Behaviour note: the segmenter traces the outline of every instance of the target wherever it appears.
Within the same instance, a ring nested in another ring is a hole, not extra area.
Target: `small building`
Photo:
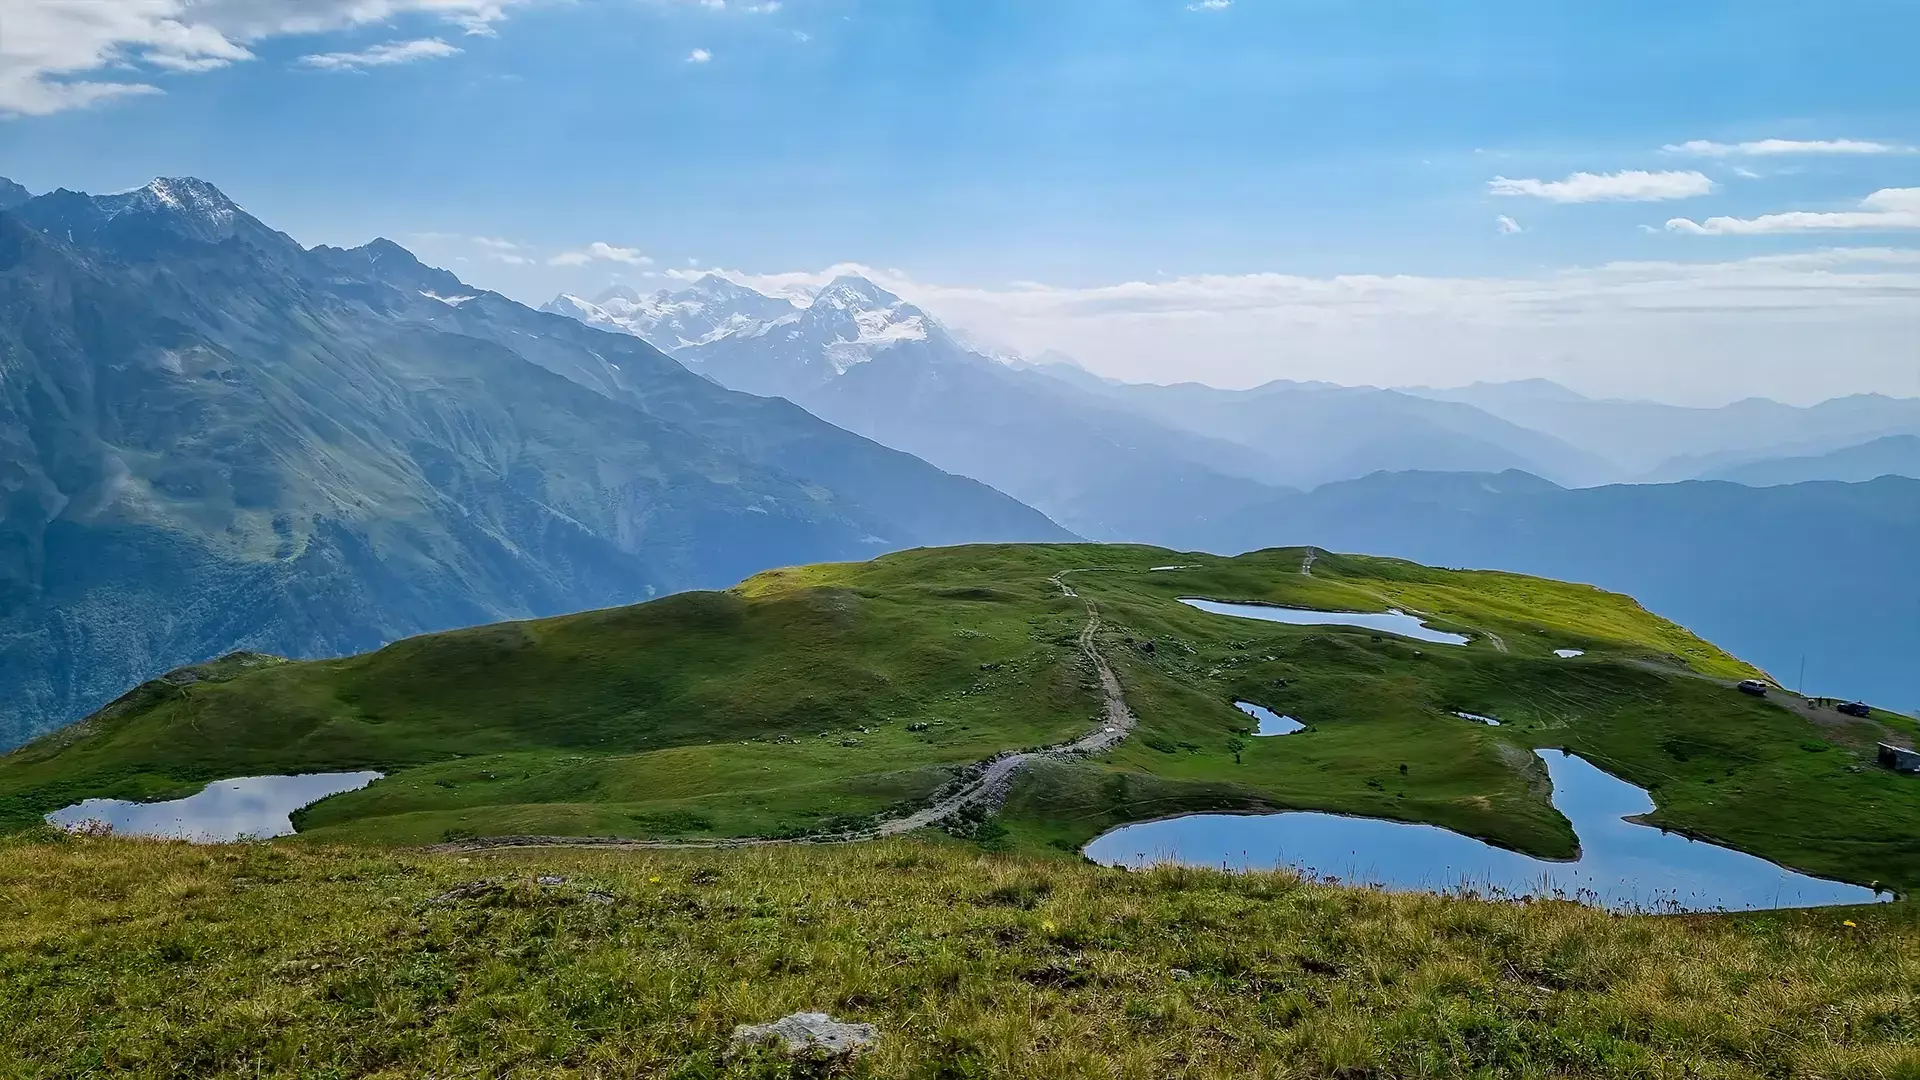
[[[1878,743],[1878,762],[1886,767],[1902,773],[1920,774],[1920,751],[1884,743]]]

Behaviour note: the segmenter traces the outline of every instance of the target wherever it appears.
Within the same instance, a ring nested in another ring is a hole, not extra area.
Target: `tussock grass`
[[[1920,1076],[1920,922],[1913,905],[1716,917],[1623,917],[1565,903],[1510,904],[1350,890],[1277,874],[1232,875],[1173,867],[1137,873],[988,853],[960,843],[906,840],[848,847],[640,853],[541,851],[463,857],[286,843],[212,848],[117,839],[12,838],[0,844],[0,1010],[0,1076],[690,1077],[823,1075],[773,1055],[730,1052],[731,1027],[809,1009],[878,1025],[881,1044],[842,1073],[862,1077],[1783,1076],[1886,1078]],[[497,883],[435,902],[475,880]],[[542,873],[568,877],[563,886],[537,886]]]

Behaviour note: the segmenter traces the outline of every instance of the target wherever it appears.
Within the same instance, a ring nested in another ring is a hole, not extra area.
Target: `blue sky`
[[[304,243],[357,243],[386,234],[475,282],[529,300],[717,266],[770,286],[807,281],[834,264],[857,263],[947,318],[1026,350],[1058,346],[1115,375],[1244,383],[1277,376],[1409,383],[1544,373],[1593,391],[1701,400],[1728,395],[1731,378],[1789,399],[1872,389],[1920,395],[1920,81],[1911,76],[1920,4],[1852,2],[1397,3],[1320,0],[968,0],[726,0],[103,0],[108,13],[77,26],[58,0],[0,0],[0,173],[34,188],[126,189],[157,175],[201,175]],[[1809,356],[1831,345],[1848,351],[1838,370]]]

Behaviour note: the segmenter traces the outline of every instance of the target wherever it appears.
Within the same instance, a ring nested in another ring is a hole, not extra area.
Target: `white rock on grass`
[[[780,1038],[790,1053],[818,1049],[831,1056],[849,1055],[873,1044],[878,1040],[877,1030],[872,1024],[835,1022],[828,1014],[803,1012],[791,1014],[771,1023],[754,1025],[739,1025],[732,1034],[735,1042],[756,1042],[772,1038]]]

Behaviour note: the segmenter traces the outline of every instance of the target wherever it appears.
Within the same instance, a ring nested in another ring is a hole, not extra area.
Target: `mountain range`
[[[1645,401],[1590,399],[1548,381],[1536,379],[1441,390],[1414,388],[1409,393],[1467,404],[1512,423],[1551,434],[1609,462],[1615,470],[1609,481],[1661,482],[1714,477],[1742,464],[1775,458],[1819,456],[1893,435],[1920,435],[1920,400],[1863,393],[1799,407],[1759,398],[1745,398],[1717,408],[1690,407]],[[1849,479],[1839,474],[1818,474],[1807,479]]]
[[[872,281],[845,276],[800,299],[771,297],[716,275],[651,296],[624,288],[532,309],[423,264],[394,242],[306,249],[199,180],[176,179],[105,197],[0,184],[0,620],[0,743],[10,744],[87,712],[140,680],[238,648],[326,657],[441,628],[610,605],[733,581],[766,567],[973,541],[1124,539],[1220,553],[1297,542],[1571,578],[1630,592],[1785,674],[1804,653],[1822,688],[1899,702],[1920,692],[1908,663],[1920,632],[1911,565],[1920,483],[1893,477],[1848,485],[1798,481],[1912,471],[1916,402],[1868,395],[1802,409],[1761,401],[1708,410],[1589,399],[1546,381],[1407,390],[1277,382],[1247,390],[1117,384],[1056,356],[993,355]],[[1595,486],[1644,464],[1743,482]]]
[[[120,195],[8,195],[0,219],[0,482],[0,744],[8,745],[87,712],[147,677],[241,647],[295,656],[336,656],[428,630],[631,602],[800,561],[867,557],[887,549],[968,541],[1071,539],[1072,533],[1004,494],[823,422],[788,402],[727,391],[629,335],[604,333],[469,286],[382,239],[356,249],[304,248],[197,179],[164,179]]]
[[[1899,434],[1879,437],[1870,441],[1815,455],[1766,458],[1720,468],[1704,474],[1703,479],[1723,480],[1750,486],[1775,486],[1821,480],[1857,482],[1888,476],[1920,478],[1920,435]]]
[[[1383,471],[1499,472],[1518,469],[1570,487],[1737,477],[1730,469],[1774,458],[1820,458],[1798,466],[1805,479],[1857,479],[1877,452],[1853,449],[1887,437],[1920,436],[1920,400],[1861,394],[1802,408],[1754,398],[1713,409],[1587,397],[1547,380],[1393,389],[1280,380],[1237,391],[1196,384],[1133,384],[1102,378],[1054,354],[1030,360],[977,342],[867,279],[842,276],[808,296],[774,298],[713,274],[682,288],[645,295],[621,285],[589,300],[563,293],[544,308],[596,327],[637,335],[729,387],[791,399],[824,418],[1014,494],[1088,537],[1183,544],[1205,535],[1211,522],[1263,497],[1247,487],[1305,489]],[[1204,499],[1182,501],[1167,494],[1168,477],[1203,490]],[[1142,478],[1144,491],[1106,482],[1115,470]],[[1102,448],[1097,461],[1075,461],[1092,445]],[[1172,501],[1149,513],[1142,504],[1162,496]]]
[[[799,308],[709,276],[688,293],[659,295],[633,308],[563,297],[546,307],[596,325],[621,325],[636,336],[646,333],[689,368],[733,389],[792,400],[822,419],[913,454],[949,471],[973,477],[1040,509],[1075,533],[1094,539],[1139,539],[1179,546],[1198,545],[1219,516],[1267,497],[1272,489],[1258,480],[1257,456],[1238,446],[1157,424],[1037,371],[1014,368],[971,351],[932,316],[864,279],[846,276],[828,283]],[[649,319],[674,310],[676,330]],[[741,318],[747,311],[766,311],[772,318]],[[683,331],[706,331],[688,340]]]
[[[1284,382],[1235,392],[1193,384],[1157,386],[1114,383],[1062,362],[1011,362],[984,354],[923,310],[863,278],[843,275],[795,305],[709,274],[688,289],[637,299],[623,289],[588,300],[563,294],[544,308],[596,327],[621,329],[663,348],[690,368],[734,389],[790,399],[824,419],[1006,491],[1088,538],[1207,547],[1222,519],[1288,489],[1414,466],[1477,471],[1522,468],[1573,483],[1589,482],[1607,471],[1605,462],[1557,439],[1495,418],[1471,406],[1387,390]]]
[[[712,275],[679,292],[558,300],[548,309],[653,340],[685,364],[731,387],[790,398],[826,419],[1008,491],[1091,539],[1133,539],[1222,554],[1297,543],[1583,581],[1619,590],[1789,676],[1805,664],[1830,692],[1901,702],[1920,696],[1920,682],[1904,659],[1920,648],[1920,581],[1903,551],[1920,550],[1920,482],[1756,487],[1813,480],[1867,480],[1911,470],[1913,436],[1883,432],[1920,431],[1920,401],[1863,395],[1804,408],[1751,399],[1716,410],[1588,398],[1548,380],[1400,390],[1280,381],[1244,390],[1118,383],[1060,359],[989,355],[916,306],[864,279],[843,277],[798,302],[768,297]],[[1664,473],[1676,482],[1622,483]],[[1796,447],[1845,447],[1796,457]],[[1747,484],[1684,482],[1703,475]]]

